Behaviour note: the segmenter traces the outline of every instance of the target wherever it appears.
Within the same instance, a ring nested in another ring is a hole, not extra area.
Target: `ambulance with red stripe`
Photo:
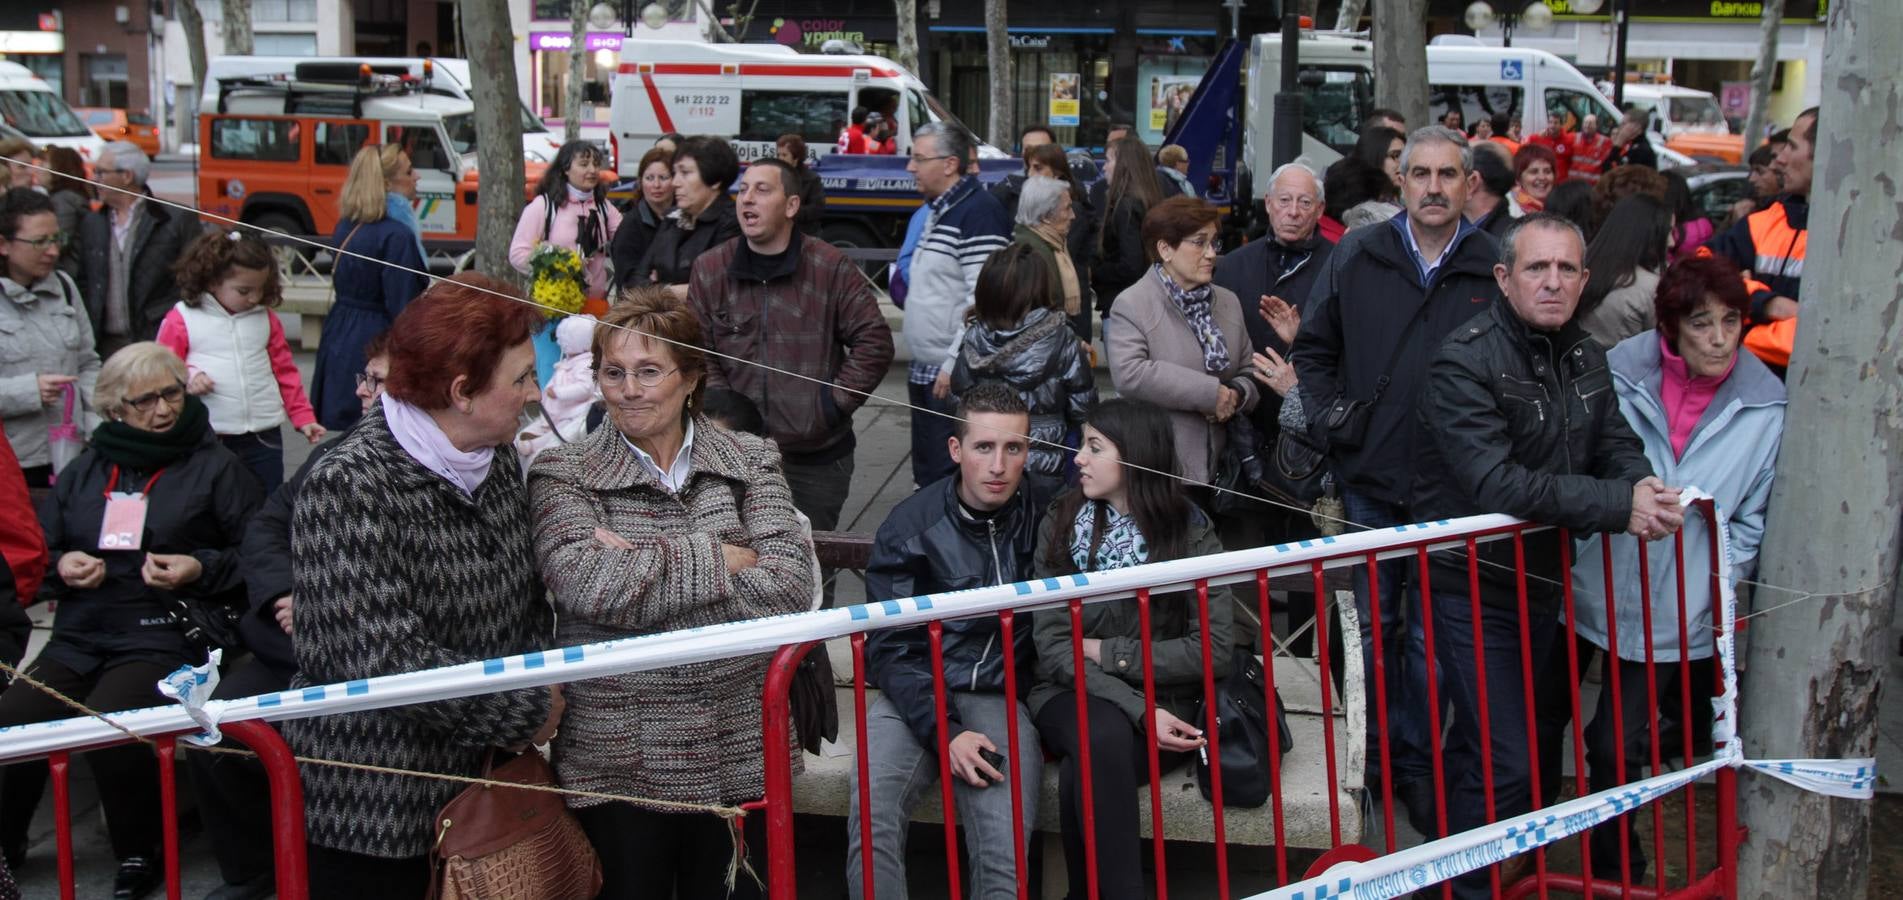
[[[928,122],[958,122],[916,77],[891,60],[867,55],[806,55],[780,45],[717,44],[665,41],[625,41],[613,88],[610,125],[611,147],[622,179],[639,178],[634,170],[643,154],[664,134],[717,135],[730,139],[742,163],[774,155],[780,134],[800,134],[808,144],[809,162],[821,178],[827,198],[821,236],[838,246],[897,247],[907,220],[922,201],[906,168],[914,131]],[[837,155],[835,145],[855,106],[882,113],[896,122],[896,155]],[[996,148],[980,144],[981,179],[995,182],[1022,165]]]

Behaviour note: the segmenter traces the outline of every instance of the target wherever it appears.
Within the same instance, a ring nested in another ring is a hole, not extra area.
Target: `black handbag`
[[[832,666],[825,645],[821,643],[810,649],[795,671],[788,689],[789,710],[800,746],[807,752],[818,755],[823,741],[835,741],[838,735],[838,712]],[[743,514],[746,489],[744,482],[730,482],[737,515]]]
[[[1256,495],[1266,469],[1260,454],[1260,438],[1254,424],[1245,414],[1238,412],[1225,423],[1227,439],[1211,478],[1210,512],[1216,515],[1229,516],[1258,512],[1261,507],[1250,499]]]
[[[1293,505],[1309,506],[1323,495],[1326,454],[1314,446],[1306,436],[1291,428],[1283,428],[1271,448],[1263,470],[1260,488],[1273,498]]]
[[[1370,397],[1364,400],[1348,400],[1345,394],[1338,394],[1322,411],[1317,420],[1331,448],[1358,449],[1364,442],[1374,406],[1391,383],[1394,369],[1407,346],[1407,342],[1416,324],[1420,322],[1429,305],[1424,299],[1399,336]]]
[[[1234,649],[1231,673],[1216,686],[1217,715],[1215,724],[1225,807],[1254,808],[1267,804],[1272,790],[1269,767],[1270,737],[1262,665],[1246,646]],[[1293,748],[1292,736],[1278,691],[1275,712],[1276,739],[1284,758]],[[1205,799],[1213,801],[1208,744],[1198,754],[1196,769],[1198,787]],[[1197,726],[1207,727],[1207,716],[1198,716]]]
[[[189,644],[200,652],[216,649],[226,650],[227,658],[244,647],[239,625],[243,611],[242,605],[218,600],[179,596],[169,592],[160,592],[169,611]]]

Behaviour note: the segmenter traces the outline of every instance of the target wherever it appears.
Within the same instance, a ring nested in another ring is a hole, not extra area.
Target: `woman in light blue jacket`
[[[1748,301],[1738,270],[1727,259],[1709,257],[1680,260],[1661,278],[1655,299],[1658,327],[1622,341],[1607,353],[1622,411],[1642,442],[1655,471],[1669,486],[1700,489],[1714,497],[1730,531],[1730,580],[1745,578],[1756,562],[1784,420],[1786,397],[1785,385],[1751,354],[1738,352]],[[1649,757],[1654,711],[1645,685],[1646,637],[1638,556],[1639,540],[1596,534],[1579,545],[1573,572],[1575,625],[1582,652],[1609,650],[1608,605],[1616,610],[1617,655],[1622,696],[1614,699],[1609,676],[1601,690],[1597,709],[1585,732],[1592,791],[1636,780]],[[1647,542],[1652,647],[1659,709],[1702,740],[1710,725],[1716,597],[1713,593],[1710,525],[1704,515],[1687,510],[1684,527],[1685,641],[1681,644],[1676,560],[1673,540]],[[1617,827],[1599,827],[1593,837],[1594,867],[1619,865]],[[1622,712],[1625,778],[1615,765],[1613,716]],[[1641,879],[1645,863],[1637,828],[1629,829],[1634,880]],[[1681,709],[1679,679],[1688,668],[1692,701],[1690,723]],[[1614,581],[1607,604],[1603,540],[1611,540]],[[1662,739],[1661,759],[1682,756],[1682,742]]]

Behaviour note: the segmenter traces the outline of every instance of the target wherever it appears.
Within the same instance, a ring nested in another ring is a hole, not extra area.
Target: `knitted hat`
[[[556,334],[557,343],[564,355],[572,355],[590,351],[594,330],[598,322],[594,316],[585,314],[565,316],[557,325]]]

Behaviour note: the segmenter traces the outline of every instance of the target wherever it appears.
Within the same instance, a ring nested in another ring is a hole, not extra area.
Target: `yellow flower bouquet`
[[[583,286],[583,260],[574,249],[543,243],[537,247],[529,260],[532,274],[531,299],[538,305],[545,316],[552,320],[580,312],[585,298]]]

